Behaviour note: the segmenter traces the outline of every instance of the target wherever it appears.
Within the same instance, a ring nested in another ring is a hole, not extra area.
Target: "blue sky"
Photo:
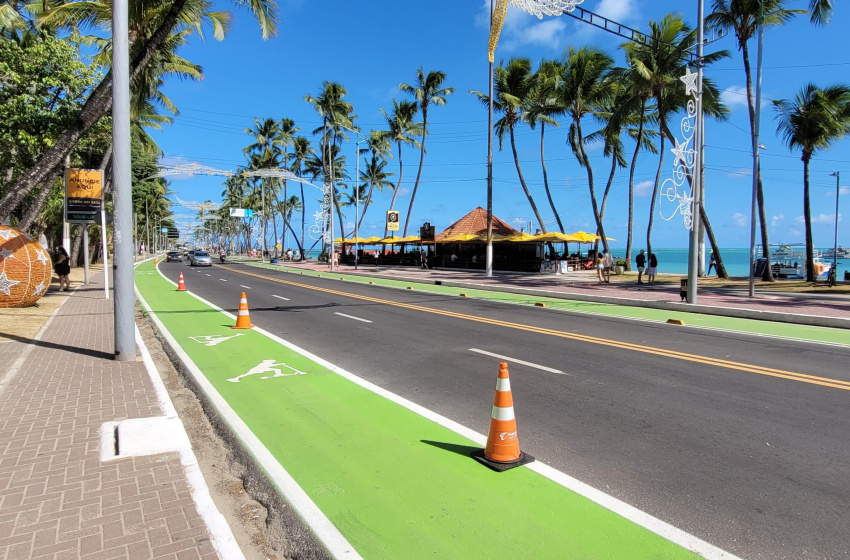
[[[203,67],[205,79],[199,82],[170,80],[164,90],[181,111],[173,125],[152,135],[165,153],[164,164],[199,163],[231,171],[244,162],[242,150],[251,140],[242,130],[253,125],[253,117],[292,118],[308,138],[321,121],[303,97],[318,92],[323,79],[344,84],[364,132],[386,126],[380,108],[391,109],[393,98],[406,98],[397,88],[399,82],[413,83],[417,67],[447,73],[445,85],[456,88],[445,107],[432,107],[423,175],[413,212],[411,230],[427,220],[441,230],[476,206],[486,204],[487,112],[467,91],[487,89],[488,0],[411,2],[379,0],[364,2],[281,0],[279,34],[265,42],[249,12],[218,1],[215,8],[234,12],[231,32],[223,42],[193,40],[180,54]],[[708,122],[706,130],[706,200],[709,217],[722,247],[748,246],[752,163],[742,60],[733,37],[726,37],[708,48],[728,49],[732,56],[709,70],[733,112],[727,123]],[[813,28],[804,17],[766,34],[763,91],[767,99],[791,98],[808,81],[821,85],[850,81],[850,61],[834,46],[846,44],[844,35],[850,27],[850,12],[840,3],[829,27]],[[495,59],[559,57],[568,46],[594,45],[607,51],[622,65],[621,39],[565,16],[537,19],[511,7]],[[773,107],[765,105],[762,112],[763,174],[772,242],[802,242],[802,165],[799,152],[790,152],[776,135]],[[585,171],[576,164],[566,144],[566,127],[546,130],[547,171],[554,198],[567,231],[595,230]],[[814,158],[811,170],[815,246],[832,246],[835,208],[835,179],[828,174],[843,170],[840,214],[850,214],[850,142],[844,140]],[[586,0],[582,7],[639,29],[670,12],[681,12],[689,23],[696,23],[697,1]],[[508,143],[502,152],[494,151],[494,214],[516,227],[535,219],[521,189]],[[539,133],[522,126],[517,131],[518,152],[524,174],[548,229],[557,229],[544,193],[539,155]],[[640,157],[636,172],[635,239],[639,248],[644,242],[657,155]],[[606,234],[619,240],[613,246],[625,247],[628,173],[624,169],[616,176],[605,218]],[[220,177],[173,178],[171,186],[182,200],[219,200],[222,186]],[[665,222],[656,211],[652,237],[654,247],[687,247],[687,235],[679,216]],[[403,150],[404,176],[396,205],[404,221],[419,159],[418,149]],[[360,235],[380,235],[392,194],[377,193]],[[599,197],[611,166],[599,147],[589,149]],[[847,219],[839,222],[839,244],[850,245]],[[317,207],[316,196],[306,191],[308,220]],[[665,177],[670,175],[672,160],[668,151],[664,163]],[[791,7],[806,8],[807,1],[790,0]],[[398,157],[388,165],[398,178]],[[342,148],[352,158],[355,148],[350,142]],[[659,211],[669,216],[671,208],[663,203]],[[755,65],[755,41],[751,42],[752,60]],[[346,221],[353,222],[354,209],[349,210]]]

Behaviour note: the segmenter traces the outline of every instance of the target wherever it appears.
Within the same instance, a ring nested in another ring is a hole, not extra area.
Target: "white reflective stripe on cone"
[[[491,416],[492,419],[502,421],[507,421],[515,419],[514,411],[513,407],[499,407],[493,406]]]
[[[507,378],[497,378],[497,383],[495,391],[499,391],[506,392],[511,390],[510,385],[510,380]]]
[[[240,309],[238,313],[239,316],[248,316],[249,314],[248,310],[246,309]]]

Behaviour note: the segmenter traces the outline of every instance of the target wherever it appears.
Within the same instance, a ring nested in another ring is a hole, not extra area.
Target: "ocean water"
[[[658,268],[660,273],[681,274],[687,274],[688,268],[688,249],[661,249],[654,249],[659,264]],[[721,255],[724,264],[730,276],[744,277],[748,276],[749,262],[749,251],[745,248],[721,248]],[[850,270],[850,260],[845,260],[838,259],[838,281],[843,280],[844,270]],[[625,248],[612,246],[611,251],[615,258],[625,258]],[[315,250],[308,253],[308,258],[317,259],[320,251]],[[632,262],[634,263],[635,258],[639,252],[639,248],[633,251]],[[708,267],[708,249],[706,249],[706,268]],[[571,245],[569,250],[574,251],[576,246]],[[586,251],[587,245],[582,248]],[[823,252],[826,248],[818,250]]]

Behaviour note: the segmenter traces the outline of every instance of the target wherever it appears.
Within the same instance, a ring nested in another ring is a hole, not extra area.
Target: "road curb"
[[[747,319],[832,328],[850,329],[850,319],[745,309],[673,302],[639,300],[631,298],[627,298],[570,293],[563,293],[525,288],[495,286],[470,282],[462,282],[439,280],[429,280],[404,276],[389,278],[385,275],[381,275],[357,271],[346,271],[363,277],[408,282],[429,285],[439,285],[449,287],[525,295],[558,299],[654,309]],[[292,265],[284,265],[280,270],[293,269]]]

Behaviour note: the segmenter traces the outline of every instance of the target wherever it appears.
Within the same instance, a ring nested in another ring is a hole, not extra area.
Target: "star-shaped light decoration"
[[[13,286],[21,283],[20,281],[10,280],[7,278],[5,270],[0,274],[0,292],[4,293],[6,296],[10,296],[11,294],[10,290]]]
[[[684,76],[680,77],[680,80],[685,84],[686,90],[686,95],[692,95],[692,93],[695,97],[698,93],[698,88],[696,82],[698,74],[691,72],[690,68],[686,66],[686,72]]]
[[[33,293],[36,295],[40,295],[45,289],[44,282],[40,282],[34,289]]]
[[[677,161],[681,161],[685,167],[690,167],[687,160],[685,154],[685,150],[688,148],[689,140],[682,144],[680,144],[678,139],[674,139],[675,141],[675,147],[670,150],[674,155]]]
[[[0,249],[0,260],[3,260],[7,258],[13,254],[13,251],[3,248],[4,249]]]
[[[1,237],[5,240],[9,239],[15,235],[12,229],[0,229],[0,237]]]
[[[40,262],[45,263],[49,262],[49,260],[44,253],[40,250],[36,249],[37,259]]]
[[[324,213],[320,211],[316,211],[313,216],[317,221],[323,218],[324,214]]]

